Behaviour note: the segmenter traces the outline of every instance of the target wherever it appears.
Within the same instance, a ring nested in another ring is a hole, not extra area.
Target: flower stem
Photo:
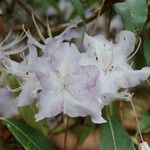
[[[140,128],[140,127],[137,115],[134,105],[132,101],[132,99],[130,102],[134,113],[137,125],[137,130],[138,130],[141,141],[144,142]]]
[[[69,121],[69,116],[67,116],[66,119],[65,127],[65,131],[64,144],[64,150],[67,150],[67,137],[68,133],[67,135],[68,131]]]

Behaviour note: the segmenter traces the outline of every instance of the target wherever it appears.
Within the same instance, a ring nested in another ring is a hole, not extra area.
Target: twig
[[[41,18],[31,7],[31,6],[24,2],[26,1],[23,0],[14,0],[17,4],[18,2],[18,6],[19,5],[31,16],[33,14],[40,24],[45,28],[46,28],[46,25]]]
[[[100,11],[101,8],[100,8],[93,13],[90,17],[86,17],[86,23],[89,23],[93,21],[97,18],[98,14],[100,13],[100,15],[101,15],[109,9],[110,7],[111,6],[116,3],[118,2],[122,2],[126,0],[105,0],[104,6],[103,7],[101,11],[101,14]],[[26,4],[23,0],[13,0],[15,1],[30,15],[33,14],[35,17],[44,28],[46,29],[46,25],[47,24],[43,23],[43,19],[42,21],[39,16],[32,10],[30,6]],[[58,34],[62,32],[67,26],[68,25],[63,25],[62,27],[61,25],[56,27],[51,27],[51,33],[55,35],[56,34]],[[82,27],[84,23],[80,20],[77,24],[77,27]]]
[[[102,0],[100,8],[98,12],[98,13],[95,23],[94,28],[92,32],[93,37],[95,35],[99,22],[98,24],[99,20],[99,17],[101,14],[103,6],[104,6],[105,0]]]
[[[100,14],[101,15],[109,9],[109,7],[116,3],[120,2],[124,2],[126,0],[105,0],[105,2]],[[101,8],[97,9],[90,17],[86,17],[86,23],[89,23],[95,20],[97,17]],[[61,33],[66,27],[67,26],[60,27],[62,26],[57,26],[59,27],[52,27],[52,30],[51,30],[53,34]],[[77,23],[77,27],[82,27],[84,24],[81,20]],[[110,2],[107,2],[108,1]]]

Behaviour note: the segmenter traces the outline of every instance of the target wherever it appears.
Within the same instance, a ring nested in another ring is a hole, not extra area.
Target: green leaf
[[[150,36],[144,39],[144,54],[146,62],[150,67]]]
[[[57,10],[59,10],[58,5],[58,0],[48,0],[49,4],[50,4]]]
[[[35,104],[31,104],[33,105],[23,107],[19,107],[18,110],[20,115],[22,116],[26,123],[27,123],[31,126],[35,128],[45,134],[47,134],[48,131],[47,130],[46,125],[44,120],[37,122],[35,122],[35,117],[34,117],[37,112],[37,110]],[[7,76],[7,80],[8,84],[12,90],[13,89],[17,88],[21,85],[19,85],[19,81],[16,78],[16,77],[10,74],[8,75]],[[19,95],[21,93],[19,92],[15,92],[13,93],[15,97]]]
[[[35,120],[35,114],[37,113],[37,109],[35,104],[33,104],[29,106],[26,106],[18,108],[20,114],[23,118],[27,124],[28,124],[32,127],[35,128],[41,132],[46,135],[48,131],[47,125],[45,121],[46,120],[42,120],[37,122]]]
[[[142,133],[150,133],[150,110],[146,113],[145,113],[140,121],[140,128]]]
[[[19,121],[11,119],[0,118],[1,121],[2,119],[2,123],[6,125],[10,131],[21,144],[24,148],[26,150],[54,150],[53,146],[50,140],[51,139],[49,139],[45,136],[33,128],[32,128],[25,123],[26,122],[20,121]]]
[[[132,142],[130,138],[126,132],[122,127],[118,121],[112,118],[108,117],[108,122],[101,125],[100,130],[100,150],[111,150],[109,149],[114,150],[135,150],[135,149]]]
[[[58,11],[59,11],[58,4],[58,0],[41,0],[43,1],[39,0],[31,0],[33,1],[29,0],[28,1],[28,2],[31,6],[32,4],[32,8],[33,7],[39,11],[43,13],[45,13],[45,9],[46,10],[51,6],[57,10]]]
[[[19,87],[20,85],[19,81],[17,79],[14,75],[8,74],[7,76],[7,80],[6,81],[9,86],[11,89],[15,89]],[[19,95],[20,94],[20,90],[19,92],[13,92],[13,94],[15,97]]]
[[[74,8],[80,16],[85,26],[86,21],[86,17],[85,16],[83,7],[80,1],[81,0],[70,0],[70,1],[72,4]]]
[[[123,24],[125,29],[129,30],[137,34],[141,32],[145,22],[147,19],[147,12],[148,12],[147,8],[147,4],[146,0],[126,0],[126,2],[118,3],[115,4],[114,7],[117,13],[121,16]]]
[[[79,143],[82,144],[90,134],[90,132],[91,134],[95,126],[94,125],[92,122],[88,121],[86,125],[85,126],[83,125],[77,125],[72,128],[73,131],[77,138],[79,138]]]
[[[90,132],[91,134],[94,128],[94,124],[91,126],[86,126],[81,136],[79,143],[82,144],[87,138],[90,134]]]
[[[120,121],[120,115],[118,110],[119,106],[119,102],[115,101],[117,102],[113,102],[112,104],[105,107],[104,110],[106,113],[103,114],[108,114],[109,114],[109,115],[111,118],[115,118],[116,120]],[[105,117],[104,115],[104,119],[106,117],[107,120],[107,115]]]

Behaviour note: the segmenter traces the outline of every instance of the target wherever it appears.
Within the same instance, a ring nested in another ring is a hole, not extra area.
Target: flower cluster
[[[6,89],[6,84],[5,82],[7,74],[5,71],[4,64],[5,61],[3,60],[9,59],[10,56],[16,54],[23,52],[26,48],[27,50],[27,46],[23,44],[21,44],[21,42],[25,37],[25,35],[23,34],[20,35],[15,37],[16,38],[12,40],[12,36],[13,37],[11,30],[6,36],[0,43],[0,114],[4,117],[8,118],[13,116],[17,114],[17,107],[12,94],[8,89],[8,86]]]
[[[150,74],[150,68],[147,67],[140,70],[134,70],[129,62],[134,55],[134,51],[136,43],[135,35],[129,31],[122,31],[116,35],[115,40],[107,40],[104,36],[100,35],[93,37],[86,34],[84,35],[83,44],[86,51],[82,53],[78,50],[77,45],[71,42],[71,39],[78,38],[79,34],[74,31],[75,26],[73,25],[67,28],[64,32],[54,38],[50,37],[46,39],[40,34],[44,43],[42,44],[38,42],[26,31],[25,31],[28,38],[27,48],[28,46],[28,54],[23,57],[23,62],[17,62],[8,58],[3,59],[3,63],[7,72],[14,74],[23,82],[20,88],[21,92],[17,99],[18,107],[29,105],[35,102],[37,103],[38,111],[35,117],[37,121],[49,117],[53,117],[61,113],[66,114],[71,117],[81,117],[90,116],[94,123],[102,123],[107,122],[103,119],[101,111],[104,106],[119,98],[120,99],[131,100],[133,95],[128,92],[128,88],[133,87],[141,83],[142,81],[147,80]],[[38,56],[38,50],[42,51],[42,56]]]

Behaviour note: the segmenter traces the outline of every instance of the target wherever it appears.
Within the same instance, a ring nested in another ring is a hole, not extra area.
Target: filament
[[[29,40],[30,38],[32,40],[33,44],[40,48],[42,51],[44,47],[44,46],[35,40],[29,32],[28,34],[28,30],[27,32],[24,26],[24,23],[22,26],[23,30],[27,36]]]
[[[12,32],[12,29],[6,36],[2,42],[1,41],[1,45],[5,43],[7,41],[10,36]]]
[[[50,27],[48,20],[48,17],[46,20],[47,29],[49,38],[50,37],[52,37],[52,35]]]
[[[13,89],[11,89],[7,86],[6,86],[9,91],[12,92],[18,92],[22,90],[22,88],[20,87]]]
[[[39,35],[39,36],[44,43],[45,41],[45,39],[40,30],[36,22],[33,14],[32,15],[33,22],[36,28]]]
[[[23,35],[20,36],[10,43],[5,46],[2,47],[3,50],[5,50],[11,47],[12,47],[20,42],[24,39],[26,35],[22,36]]]
[[[22,52],[26,49],[27,49],[27,46],[21,46],[18,48],[14,49],[10,51],[6,51],[5,50],[4,55],[11,55]]]
[[[136,50],[127,60],[127,61],[134,57],[135,55],[138,51],[141,45],[141,38],[139,38],[139,42],[138,46]],[[131,54],[130,52],[129,56]]]

